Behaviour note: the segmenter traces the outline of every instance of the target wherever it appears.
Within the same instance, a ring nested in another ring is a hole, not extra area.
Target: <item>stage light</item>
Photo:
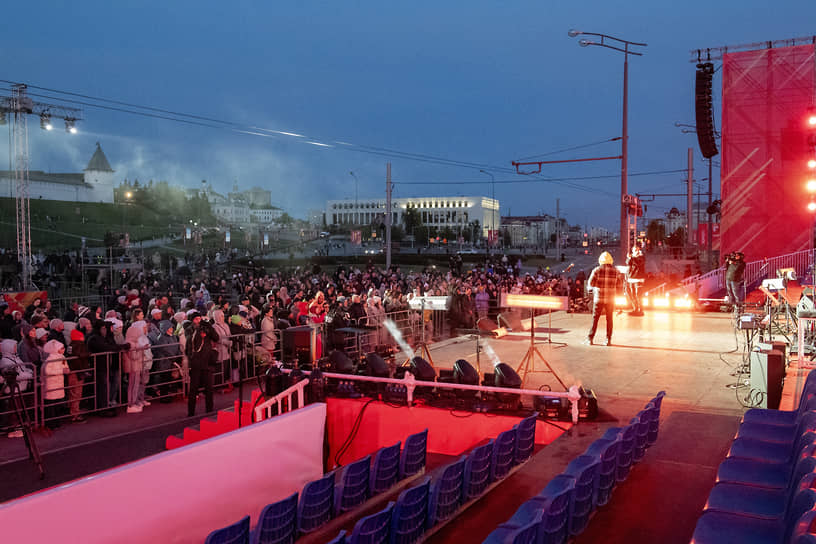
[[[809,193],[813,193],[816,192],[816,179],[811,178],[807,180],[806,184],[806,188]]]
[[[454,363],[453,372],[455,382],[459,384],[478,386],[479,384],[479,376],[477,372],[469,362],[463,359],[459,359]]]
[[[422,381],[436,381],[436,373],[433,367],[424,359],[422,357],[416,356],[410,360],[410,370],[416,379]]]
[[[309,383],[307,387],[308,397],[307,395],[306,403],[319,402],[325,402],[325,379],[322,372],[319,368],[314,368],[309,375]]]
[[[807,167],[810,169],[816,169],[816,159],[809,159],[807,162]]]
[[[512,389],[520,389],[522,384],[521,376],[511,367],[505,363],[500,363],[494,366],[494,386]],[[520,399],[519,395],[501,394],[497,394],[498,399],[501,403],[509,404],[519,403]]]
[[[627,297],[623,296],[615,296],[614,302],[616,307],[624,307],[629,305],[629,303]]]
[[[390,370],[388,365],[380,355],[375,352],[371,352],[366,355],[366,359],[368,375],[373,377],[386,378],[390,378]]]
[[[812,212],[815,211],[816,211],[816,202],[812,201],[810,201],[807,206],[807,209]]]
[[[71,134],[75,134],[77,133],[77,129],[75,125],[76,119],[68,117],[69,118],[65,118],[65,131]]]
[[[335,373],[350,374],[353,372],[353,363],[346,354],[338,350],[334,350],[329,354],[329,359],[331,371]]]
[[[815,111],[811,108],[807,116],[807,121],[808,125],[812,127],[816,127],[816,111]]]
[[[681,308],[688,309],[693,307],[693,300],[686,296],[682,298],[678,298],[674,299],[673,304],[674,308]]]
[[[53,129],[53,126],[50,120],[51,116],[48,112],[44,112],[40,114],[40,123],[41,129],[49,131]]]
[[[652,303],[655,308],[668,308],[670,305],[670,300],[668,294],[664,297],[656,297]]]

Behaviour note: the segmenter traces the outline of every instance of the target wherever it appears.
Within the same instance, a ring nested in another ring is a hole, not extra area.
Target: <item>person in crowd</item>
[[[217,309],[212,311],[213,317],[212,325],[219,338],[218,342],[215,345],[217,353],[217,359],[221,372],[221,381],[226,386],[222,389],[222,393],[230,393],[234,388],[231,381],[231,348],[232,344],[230,328],[226,322],[223,310]]]
[[[65,348],[63,344],[55,340],[49,340],[44,347],[44,351],[47,357],[43,365],[43,374],[44,378],[43,392],[45,408],[45,426],[52,430],[61,427],[59,420],[63,412],[62,402],[65,397],[65,375],[69,373],[70,369],[65,356]]]
[[[92,333],[87,337],[88,350],[92,357],[93,373],[95,379],[96,399],[96,408],[103,417],[116,417],[115,407],[118,403],[119,381],[119,352],[131,349],[128,343],[117,344],[111,330],[112,323],[100,319],[92,323]]]
[[[85,332],[89,332],[80,327],[71,331],[70,336],[70,357],[68,361],[70,372],[68,375],[68,390],[69,410],[72,423],[83,423],[87,420],[81,415],[80,406],[80,401],[82,397],[85,375],[89,367],[89,351],[85,339]]]
[[[75,322],[80,317],[77,313],[79,306],[78,302],[74,302],[70,304],[68,309],[65,313],[63,317],[63,321],[70,322]]]
[[[13,310],[12,313],[13,324],[12,329],[12,334],[11,338],[19,342],[24,336],[22,329],[23,325],[27,326],[31,326],[24,318],[23,313],[19,310]]]
[[[361,300],[361,295],[354,293],[351,298],[351,304],[348,311],[350,322],[354,325],[361,325],[365,324],[366,312]]]
[[[614,303],[615,295],[622,282],[621,275],[613,265],[614,260],[610,253],[604,251],[599,257],[599,266],[593,269],[588,282],[589,287],[594,290],[592,318],[592,326],[584,343],[592,346],[600,316],[604,314],[606,322],[606,338],[605,345],[612,346]]]
[[[217,334],[209,324],[203,321],[200,314],[195,312],[187,316],[191,322],[191,329],[186,344],[185,349],[190,365],[190,390],[188,396],[188,416],[191,417],[195,415],[196,402],[199,389],[203,387],[205,399],[205,409],[208,414],[214,410],[213,389],[213,368],[217,363],[217,354],[215,346],[219,339]]]
[[[4,302],[0,302],[0,338],[5,339],[13,339],[13,330],[15,323],[10,306]]]
[[[25,322],[21,327],[21,332],[22,338],[19,342],[17,352],[21,360],[34,365],[39,368],[42,362],[42,353],[36,339],[37,330]]]
[[[276,348],[277,342],[276,320],[275,315],[276,309],[273,300],[265,304],[262,309],[263,318],[260,325],[261,335],[260,346],[269,353],[270,360],[274,360],[274,352]]]
[[[489,295],[486,290],[486,286],[482,283],[478,288],[477,292],[475,296],[475,305],[477,314],[479,319],[487,318],[489,309]]]
[[[55,318],[49,322],[49,331],[47,337],[48,340],[56,340],[62,343],[67,351],[68,343],[65,337],[65,325],[63,321]]]
[[[128,376],[128,404],[127,413],[138,413],[142,412],[143,407],[150,404],[145,397],[145,388],[149,374],[145,372],[147,347],[149,343],[147,336],[147,324],[144,320],[144,315],[141,309],[135,309],[132,316],[133,322],[128,329],[124,339],[130,346],[129,351],[124,351],[122,359],[123,370]]]
[[[171,393],[169,384],[172,380],[172,372],[176,367],[180,367],[181,351],[177,337],[175,335],[175,328],[172,322],[168,320],[164,320],[159,323],[157,327],[160,332],[158,337],[151,339],[154,365],[154,370],[157,376],[156,383],[158,386],[158,394],[161,403],[169,403],[173,400],[169,393]]]
[[[348,309],[349,309],[348,299],[341,295],[336,298],[336,302],[327,315],[326,320],[328,342],[330,342],[329,349],[345,349],[345,334],[338,330],[349,327],[350,318]]]

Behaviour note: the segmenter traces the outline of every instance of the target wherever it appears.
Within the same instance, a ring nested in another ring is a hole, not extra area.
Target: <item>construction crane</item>
[[[17,257],[21,267],[19,281],[21,290],[31,290],[35,288],[32,281],[32,255],[30,230],[29,173],[28,115],[39,115],[40,126],[44,131],[54,129],[52,119],[63,119],[66,132],[73,134],[77,133],[76,122],[81,120],[81,109],[60,104],[35,101],[28,96],[26,84],[16,83],[11,86],[10,95],[0,97],[0,124],[8,124],[7,116],[11,114],[13,123],[12,152],[14,159],[14,179],[16,211],[17,247]]]

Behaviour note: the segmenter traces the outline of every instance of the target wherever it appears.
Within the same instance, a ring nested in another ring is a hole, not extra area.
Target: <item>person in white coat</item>
[[[60,426],[59,419],[64,408],[65,390],[65,374],[69,373],[70,369],[65,356],[65,346],[57,340],[49,340],[43,347],[46,359],[43,365],[43,372],[44,378],[43,393],[45,401],[45,425],[53,430]]]

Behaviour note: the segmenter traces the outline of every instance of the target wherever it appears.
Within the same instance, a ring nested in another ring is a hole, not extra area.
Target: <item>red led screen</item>
[[[813,216],[806,207],[809,197],[805,187],[807,147],[806,111],[814,102],[814,45],[798,46],[731,53],[724,55],[723,66],[721,190],[722,195],[721,254],[743,250],[748,261],[756,260],[810,248],[810,235],[813,225]]]

